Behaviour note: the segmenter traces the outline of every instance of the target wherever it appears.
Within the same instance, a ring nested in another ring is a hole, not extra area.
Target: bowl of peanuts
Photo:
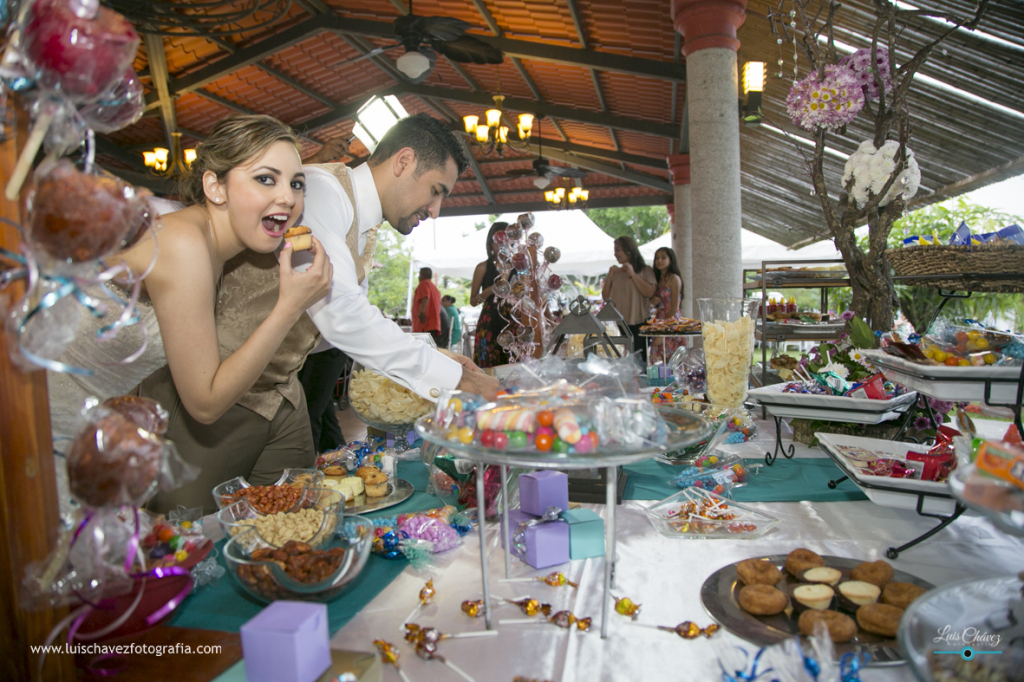
[[[299,508],[303,495],[303,490],[309,487],[320,487],[323,482],[323,473],[315,469],[293,468],[284,470],[280,479],[272,485],[253,486],[240,476],[224,482],[213,488],[212,494],[219,510],[243,499],[248,499],[260,514],[270,514]]]
[[[269,544],[255,527],[247,528],[238,533],[224,545],[224,558],[228,568],[245,592],[263,603],[281,599],[326,602],[338,597],[363,569],[371,552],[374,529],[373,522],[360,517],[339,515],[339,523],[334,532],[317,547],[305,542],[290,540],[280,547]]]
[[[251,528],[255,528],[263,541],[276,548],[284,546],[289,541],[303,542],[317,548],[333,537],[335,531],[343,519],[346,498],[340,491],[323,487],[308,487],[302,489],[297,505],[287,510],[264,513],[248,498],[243,498],[221,509],[216,516],[226,537],[233,537]]]

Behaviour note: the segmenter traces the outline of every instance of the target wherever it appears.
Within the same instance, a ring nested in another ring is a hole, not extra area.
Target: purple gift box
[[[542,516],[549,507],[555,507],[563,512],[569,509],[568,490],[568,477],[564,472],[545,470],[519,475],[520,507],[522,511],[535,516]]]
[[[516,546],[515,537],[520,525],[537,520],[536,516],[526,513],[519,509],[509,510],[509,537],[512,544],[512,554],[533,567],[539,569],[566,563],[570,560],[569,549],[569,525],[560,520],[535,524],[526,526],[523,542],[525,553]],[[502,531],[501,539],[504,548],[504,535]]]
[[[280,600],[274,602],[240,627],[240,632],[247,682],[315,682],[332,664],[329,647],[327,607],[323,604]]]

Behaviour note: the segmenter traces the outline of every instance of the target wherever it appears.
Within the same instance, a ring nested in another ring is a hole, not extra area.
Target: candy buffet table
[[[599,630],[604,573],[603,558],[580,561],[557,567],[580,586],[553,588],[539,582],[503,583],[504,561],[497,535],[498,525],[492,525],[486,534],[492,595],[511,598],[530,596],[581,617],[592,616],[595,624],[589,633],[562,630],[551,625],[502,625],[501,620],[524,618],[516,607],[507,606],[494,610],[494,624],[499,636],[442,641],[439,651],[477,680],[511,680],[515,675],[566,682],[602,680],[690,680],[706,682],[720,679],[715,648],[719,644],[742,646],[753,653],[758,648],[722,629],[713,639],[683,640],[674,634],[633,626],[627,618],[613,613],[608,640],[601,640]],[[703,626],[711,622],[700,601],[700,588],[706,578],[724,565],[750,557],[785,553],[802,546],[822,554],[870,560],[883,559],[886,548],[923,533],[934,525],[934,520],[918,517],[913,511],[881,507],[869,501],[746,503],[781,520],[779,526],[757,540],[695,540],[666,538],[656,533],[642,510],[651,501],[626,500],[616,513],[618,562],[614,594],[642,604],[640,623],[672,626],[689,619]],[[481,598],[478,534],[468,535],[464,546],[439,557],[434,568],[420,573],[409,567],[331,637],[333,649],[372,650],[372,639],[384,638],[398,645],[404,669],[411,680],[455,680],[459,677],[440,663],[419,660],[401,637],[401,624],[416,604],[425,580],[433,576],[437,602],[421,611],[414,621],[449,633],[484,629],[483,618],[471,619],[459,610],[462,600]],[[950,582],[1016,574],[1022,567],[1024,540],[1004,535],[986,520],[969,512],[943,531],[891,562],[894,567],[940,586]],[[907,666],[870,669],[861,674],[863,682],[914,680]],[[774,441],[773,424],[760,420],[758,440],[739,446],[745,456],[755,457]],[[514,577],[544,576],[556,568],[539,571],[513,560]],[[822,458],[825,453],[797,444],[795,458]],[[394,669],[387,669],[384,680],[400,680]],[[772,469],[782,470],[793,462],[779,460]],[[603,505],[585,505],[603,515]],[[224,680],[240,678],[225,674]]]

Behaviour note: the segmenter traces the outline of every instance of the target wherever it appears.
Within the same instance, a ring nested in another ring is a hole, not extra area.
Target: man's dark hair
[[[451,130],[439,120],[423,112],[401,119],[391,128],[385,134],[368,160],[371,167],[378,166],[403,148],[408,147],[414,150],[417,161],[417,175],[431,170],[442,169],[446,166],[448,158],[452,158],[457,164],[459,176],[468,168],[469,162],[465,155],[464,148]]]
[[[428,267],[423,267],[420,271],[419,276],[420,280],[431,279],[433,276],[432,269]]]
[[[444,301],[450,301],[452,305],[453,304],[455,303],[455,298],[449,295],[444,295],[441,299],[442,303],[446,302]]]

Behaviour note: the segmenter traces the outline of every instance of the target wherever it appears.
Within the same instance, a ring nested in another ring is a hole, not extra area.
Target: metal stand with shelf
[[[767,385],[768,362],[767,351],[768,344],[772,341],[778,343],[788,340],[811,341],[826,341],[838,338],[839,331],[833,334],[822,334],[818,332],[801,330],[795,327],[790,331],[769,331],[767,315],[767,294],[769,288],[792,289],[821,289],[821,312],[826,313],[828,306],[828,289],[850,286],[849,277],[802,277],[793,275],[787,276],[786,271],[777,271],[771,274],[779,276],[770,278],[769,267],[794,265],[811,266],[844,263],[841,259],[810,261],[806,260],[766,261],[762,262],[760,283],[751,282],[743,284],[744,294],[748,291],[760,289],[762,302],[760,314],[761,330],[759,334],[762,346],[761,385]],[[774,279],[769,287],[769,279]]]
[[[887,558],[894,560],[898,558],[900,554],[934,535],[949,525],[965,512],[966,506],[955,500],[954,512],[948,515],[925,512],[923,508],[926,498],[947,499],[954,499],[951,494],[943,494],[927,492],[908,493],[907,490],[881,484],[870,483],[858,477],[857,486],[865,488],[903,494],[914,494],[917,498],[915,509],[918,515],[924,517],[939,519],[940,523],[920,536],[898,547],[889,547],[886,551]],[[841,480],[855,476],[838,457],[831,457],[836,464],[845,475]],[[828,483],[830,488],[834,488],[833,483],[839,483],[836,481]]]

